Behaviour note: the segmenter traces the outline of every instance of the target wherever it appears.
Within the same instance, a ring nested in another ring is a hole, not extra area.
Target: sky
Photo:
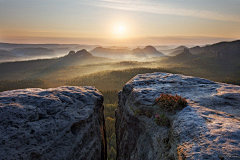
[[[215,43],[221,41],[228,41],[240,39],[240,0],[0,0],[0,42],[17,43],[50,43],[73,44],[115,45],[190,45]]]

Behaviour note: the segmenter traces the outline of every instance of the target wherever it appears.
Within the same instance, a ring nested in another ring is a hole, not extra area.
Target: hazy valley
[[[187,75],[195,76],[209,79],[211,80],[239,84],[240,74],[239,75],[240,67],[240,41],[235,41],[231,42],[223,42],[202,47],[195,47],[189,48],[182,46],[169,50],[168,54],[165,49],[165,55],[151,46],[148,46],[141,49],[140,48],[132,49],[107,48],[97,47],[89,51],[85,50],[85,49],[73,51],[69,50],[63,56],[55,57],[51,54],[43,53],[53,58],[45,59],[40,58],[43,54],[39,53],[43,50],[30,45],[31,52],[27,49],[11,49],[17,51],[21,50],[22,57],[27,54],[35,56],[36,60],[28,60],[13,62],[2,62],[0,65],[0,77],[1,83],[7,82],[11,83],[22,82],[32,80],[39,80],[44,81],[45,87],[43,88],[51,87],[55,87],[66,84],[77,77],[86,76],[90,74],[93,75],[101,75],[102,73],[109,74],[116,70],[124,70],[127,72],[134,69],[137,75],[137,68],[160,70],[167,70],[168,72],[181,73]],[[15,45],[8,44],[7,46],[16,47],[16,43]],[[7,49],[6,45],[3,49]],[[0,55],[5,56],[5,53]],[[179,54],[175,55],[177,51]],[[8,89],[1,89],[2,91]],[[1,85],[2,88],[5,85]]]

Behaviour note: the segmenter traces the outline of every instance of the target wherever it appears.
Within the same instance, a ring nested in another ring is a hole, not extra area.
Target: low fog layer
[[[77,51],[78,50],[85,49],[90,50],[98,46],[91,45],[87,45],[69,44],[20,44],[4,43],[0,43],[0,62],[15,61],[31,60],[36,59],[40,59],[53,58],[65,56],[69,51],[73,50]]]
[[[113,47],[109,48],[96,46],[89,46],[88,50],[85,49],[79,50],[75,48],[81,46],[69,45],[69,47],[74,50],[65,52],[64,54],[56,58],[44,59],[36,55],[40,54],[45,57],[47,54],[56,55],[56,51],[49,48],[57,45],[47,45],[49,49],[44,49],[45,45],[34,48],[29,47],[24,49],[12,49],[11,47],[16,47],[15,45],[5,44],[5,50],[1,49],[1,60],[4,61],[4,57],[9,57],[10,60],[14,60],[15,57],[26,57],[33,54],[37,60],[31,60],[14,62],[0,63],[0,81],[11,80],[9,81],[29,80],[40,79],[47,83],[45,87],[55,87],[60,85],[64,85],[70,80],[79,76],[84,76],[89,74],[98,73],[109,70],[120,70],[136,68],[147,68],[159,70],[165,69],[169,72],[180,73],[200,77],[207,78],[216,81],[223,81],[238,84],[240,77],[240,41],[227,42],[223,42],[202,47],[196,46],[197,47],[188,48],[184,46],[177,47],[174,49],[170,49],[171,52],[167,53],[158,51],[154,46],[148,46],[134,49]],[[39,51],[34,54],[29,51]],[[180,52],[177,55],[176,52]]]

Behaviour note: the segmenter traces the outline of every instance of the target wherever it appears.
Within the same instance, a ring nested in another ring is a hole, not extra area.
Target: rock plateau
[[[209,80],[188,76],[165,73],[153,73],[151,74],[141,74],[136,76],[125,85],[119,93],[119,103],[118,108],[115,113],[116,115],[116,128],[117,150],[117,160],[124,160],[128,159],[135,160],[181,160],[185,159],[190,160],[198,160],[209,159],[213,160],[226,159],[240,159],[240,86],[228,84],[213,82]],[[173,95],[177,94],[187,99],[188,103],[187,107],[174,113],[161,110],[159,106],[155,104],[155,98],[159,97],[161,93],[165,93]],[[154,120],[154,115],[164,113],[170,119],[170,126],[165,126],[157,125]],[[153,115],[151,118],[134,114],[137,110],[148,111]]]
[[[93,87],[76,87],[64,86],[59,88],[47,89],[24,89],[1,92],[0,97],[0,158],[5,160],[9,159],[25,160],[29,159],[34,160],[44,160],[48,159],[55,160],[76,160],[102,160],[106,159],[106,151],[105,126],[103,112],[103,97],[101,93]]]

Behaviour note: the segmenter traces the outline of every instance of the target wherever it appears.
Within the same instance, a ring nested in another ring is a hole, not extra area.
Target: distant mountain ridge
[[[112,58],[116,57],[119,58],[126,55],[129,55],[131,51],[127,49],[120,49],[116,48],[118,49],[98,47],[95,48],[89,52],[91,53],[95,56],[106,57]]]
[[[138,48],[136,48],[131,51],[131,55],[134,56],[141,58],[147,58],[147,56],[142,49]]]
[[[214,44],[203,47],[202,47],[204,51],[201,53],[205,53],[206,54],[207,52],[210,53],[217,55],[218,57],[225,58],[233,58],[240,57],[240,40],[235,40],[237,41],[227,42],[221,42]],[[197,54],[199,54],[198,52]]]
[[[110,59],[101,57],[96,57],[91,54],[84,49],[76,52],[72,51],[71,51],[66,55],[62,57],[59,58],[45,59],[32,60],[24,61],[8,62],[0,63],[0,72],[12,72],[12,70],[16,71],[21,70],[30,69],[32,70],[42,68],[50,68],[59,67],[72,66],[90,64],[99,63],[103,63],[111,61]],[[44,71],[45,70],[41,71],[44,72]]]
[[[9,61],[18,59],[18,56],[15,56],[12,52],[4,50],[0,50],[0,62]]]
[[[4,43],[0,43],[0,62],[19,60],[42,59],[47,58],[60,57],[64,56],[66,52],[73,50],[80,50],[77,48],[85,46],[87,47],[91,45],[59,44],[18,44]],[[92,55],[92,56],[109,58],[122,59],[120,58],[133,59],[138,60],[138,58],[145,59],[150,59],[154,57],[162,57],[166,55],[169,56],[175,56],[181,54],[184,49],[188,47],[184,46],[180,46],[173,49],[167,50],[163,50],[163,52],[159,51],[154,47],[150,45],[143,47],[139,48],[131,49],[127,47],[115,46],[105,48],[94,45],[90,47],[96,47],[92,49],[88,49]],[[240,57],[240,40],[229,42],[221,42],[209,45],[205,45],[201,47],[200,46],[196,46],[188,48],[190,53],[194,55],[205,56],[211,57],[212,56],[217,56],[222,58],[231,59],[238,57]]]
[[[228,79],[233,79],[232,83],[238,83],[238,81],[236,77],[239,77],[240,73],[240,40],[236,40],[238,41],[228,42],[222,42],[214,44],[201,47],[199,46],[194,47],[190,48],[186,48],[179,54],[175,56],[168,57],[167,59],[160,60],[157,62],[167,65],[173,66],[173,65],[178,67],[181,66],[191,74],[198,76],[198,74],[201,75],[207,75],[213,78],[215,74],[220,75],[222,76],[220,77],[229,77],[225,79],[228,81]]]
[[[188,48],[185,46],[180,46],[172,49],[162,50],[159,51],[166,55],[170,56],[174,56],[182,52],[184,48]]]
[[[120,48],[122,49],[114,48],[109,48],[97,47],[95,48],[91,51],[89,52],[96,56],[99,56],[113,58],[125,58],[132,57],[130,58],[136,57],[140,58],[157,57],[165,56],[165,55],[158,51],[154,47],[149,45],[142,49],[138,48],[131,50],[127,48]]]
[[[198,46],[193,46],[195,47],[188,48],[191,53],[195,55],[215,56],[223,57],[228,58],[239,57],[240,55],[240,40],[235,40],[237,41],[225,42],[221,42],[209,45],[206,45],[202,47]],[[187,47],[183,46],[179,46],[179,47],[173,49],[167,50],[162,50],[163,53],[170,56],[175,56],[181,53]]]
[[[9,51],[13,53],[17,56],[53,56],[55,55],[54,50],[41,47],[36,47],[38,48],[16,48],[12,50]]]
[[[7,57],[15,57],[15,55],[11,52],[4,50],[0,50],[0,58]]]
[[[166,61],[170,63],[181,63],[189,61],[195,59],[199,57],[198,55],[193,55],[188,48],[184,48],[184,50],[179,54],[175,56],[168,58]]]
[[[79,48],[77,47],[82,48],[88,48],[90,46],[97,47],[93,45],[87,45],[81,44],[83,45],[77,44],[26,44],[10,43],[4,43],[0,42],[0,48],[3,49],[7,49],[7,50],[15,48],[40,48],[38,47],[47,48]]]
[[[84,49],[81,50],[76,52],[75,51],[71,51],[68,53],[69,54],[64,57],[70,57],[79,58],[83,57],[84,58],[89,57],[93,57],[93,55],[86,50]]]
[[[0,52],[0,57],[3,57],[4,54],[4,58],[0,58],[0,62],[15,61],[31,60],[36,59],[52,58],[57,57],[61,57],[71,50],[77,50],[86,49],[90,50],[98,46],[96,45],[89,45],[69,44],[25,44],[5,43],[1,43],[0,41],[0,48],[1,52],[3,50],[9,52],[8,54],[9,56],[6,55],[6,53]],[[12,56],[9,55],[14,55]]]

